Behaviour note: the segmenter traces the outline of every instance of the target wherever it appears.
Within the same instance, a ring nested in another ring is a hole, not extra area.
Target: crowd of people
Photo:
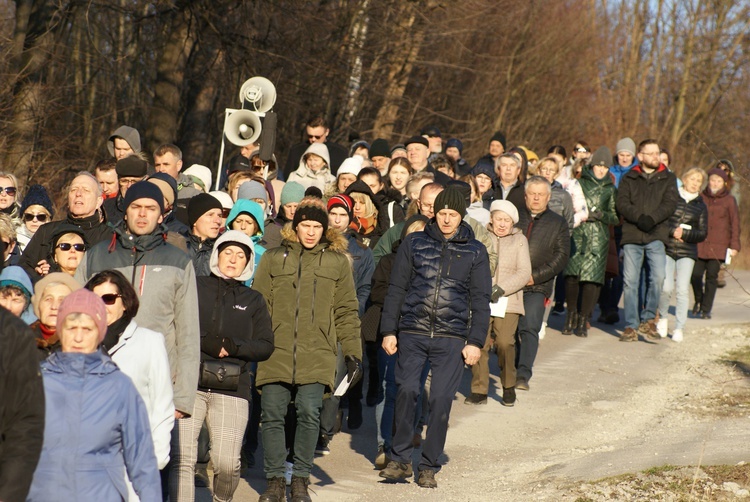
[[[183,166],[181,149],[169,143],[146,155],[137,129],[121,125],[105,142],[111,156],[74,176],[61,195],[41,183],[22,188],[14,175],[0,172],[0,232],[4,267],[0,276],[1,365],[0,500],[195,500],[195,486],[212,486],[214,501],[232,501],[243,467],[253,467],[261,440],[267,486],[259,501],[286,501],[306,501],[315,455],[328,455],[344,423],[352,431],[363,425],[363,405],[375,407],[378,452],[373,462],[388,482],[413,477],[420,487],[436,489],[452,404],[467,365],[471,367],[471,391],[464,401],[468,406],[488,403],[490,352],[497,353],[503,406],[514,407],[517,391],[529,392],[540,340],[546,335],[548,315],[566,314],[561,334],[587,338],[592,323],[618,324],[623,300],[624,325],[619,341],[683,341],[687,317],[710,319],[722,267],[740,252],[740,230],[734,166],[722,159],[714,167],[671,170],[669,153],[654,140],[620,139],[614,152],[577,141],[570,157],[562,145],[552,145],[542,157],[523,145],[509,148],[501,131],[490,137],[486,153],[473,166],[464,159],[461,139],[444,139],[438,127],[428,127],[402,144],[357,140],[347,149],[329,140],[329,128],[320,116],[305,124],[306,140],[291,147],[284,166],[260,158],[257,144],[244,147],[217,172],[221,189],[212,192],[214,173],[204,165]],[[411,462],[414,448],[422,448],[416,472]],[[676,298],[672,330],[668,317],[673,294]],[[57,195],[65,196],[65,208],[54,207]]]

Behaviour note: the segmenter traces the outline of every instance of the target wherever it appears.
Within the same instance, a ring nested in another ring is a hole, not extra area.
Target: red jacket
[[[737,203],[735,199],[726,188],[713,195],[707,187],[701,194],[708,211],[708,235],[703,242],[698,243],[698,257],[705,260],[712,259],[725,261],[727,249],[740,250],[740,223]]]

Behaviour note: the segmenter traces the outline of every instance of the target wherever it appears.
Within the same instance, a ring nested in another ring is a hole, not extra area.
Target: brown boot
[[[293,476],[291,483],[291,502],[313,502],[309,495],[308,490],[309,478],[296,476]]]
[[[284,477],[275,477],[267,480],[267,490],[259,497],[259,502],[286,502],[286,483]]]

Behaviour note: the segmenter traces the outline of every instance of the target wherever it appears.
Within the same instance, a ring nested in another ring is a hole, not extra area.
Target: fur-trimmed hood
[[[352,259],[348,251],[348,242],[345,236],[339,231],[330,226],[326,231],[324,236],[321,241],[313,250],[317,250],[322,247],[346,256],[351,263]],[[281,230],[281,235],[284,241],[284,245],[293,244],[299,244],[299,240],[297,234],[292,228],[292,223],[288,221]]]

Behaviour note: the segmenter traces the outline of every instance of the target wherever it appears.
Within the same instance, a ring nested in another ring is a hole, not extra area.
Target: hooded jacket
[[[727,249],[741,250],[740,232],[740,222],[738,208],[736,200],[726,187],[713,195],[707,187],[701,194],[708,211],[708,232],[706,238],[698,244],[698,257],[704,260],[715,259],[725,261]]]
[[[337,178],[331,173],[329,151],[324,143],[314,143],[309,145],[305,152],[300,159],[299,165],[296,171],[289,175],[288,182],[294,181],[307,188],[311,186],[315,186],[325,193],[327,189],[328,185],[335,184]],[[325,160],[325,164],[319,171],[314,171],[306,166],[306,157],[309,154],[314,154],[321,157]]]
[[[383,204],[383,194],[373,194],[369,186],[363,180],[357,180],[347,187],[345,194],[349,196],[353,193],[361,193],[368,197],[371,201],[377,212],[374,229],[370,232],[366,233],[360,228],[359,230],[352,228],[372,250],[375,246],[380,238],[390,227],[390,220]],[[353,216],[351,225],[361,227],[357,223],[357,217]]]
[[[46,411],[43,448],[28,497],[28,501],[117,500],[128,500],[128,492],[124,475],[125,471],[141,501],[161,500],[161,484],[156,462],[146,408],[134,385],[109,357],[100,351],[88,354],[56,352],[42,363]]]
[[[0,308],[0,324],[3,330],[0,340],[0,500],[7,502],[21,502],[25,501],[42,448],[45,420],[45,399],[43,383],[39,369],[39,363],[31,330],[20,320],[4,308]]]
[[[207,391],[250,400],[251,378],[250,362],[265,361],[270,357],[274,349],[274,336],[268,311],[265,300],[261,294],[243,285],[253,274],[255,268],[253,256],[249,256],[243,272],[237,278],[225,278],[218,267],[219,246],[225,242],[238,242],[252,250],[252,240],[240,231],[229,231],[218,238],[210,259],[211,275],[198,278],[201,349],[201,361],[212,360],[221,360],[239,365],[242,369],[238,389],[234,391],[209,389],[198,386],[198,390]],[[208,352],[210,337],[230,340],[234,343],[223,345],[230,355],[221,359]]]
[[[226,220],[226,230],[231,230],[233,221],[241,214],[245,213],[253,217],[259,229],[259,233],[251,237],[253,252],[254,250],[254,269],[258,266],[261,256],[265,253],[266,249],[261,243],[265,230],[265,224],[263,210],[261,206],[256,202],[245,199],[238,199],[233,206]],[[252,273],[248,280],[250,282],[252,278]]]
[[[284,383],[294,385],[320,383],[333,390],[337,350],[337,341],[341,343],[344,354],[361,359],[362,349],[357,301],[350,259],[347,252],[347,240],[336,230],[329,227],[320,243],[311,249],[304,249],[289,223],[282,231],[284,241],[281,247],[268,250],[262,257],[254,278],[253,288],[262,294],[266,299],[274,328],[274,352],[267,361],[259,363],[256,383],[258,387],[270,383]]]
[[[676,209],[679,197],[675,175],[662,164],[651,175],[647,175],[640,165],[636,165],[623,176],[620,182],[616,199],[616,207],[618,212],[623,218],[621,245],[632,244],[644,245],[654,241],[660,240],[666,245],[669,239],[670,232],[668,221]],[[656,224],[650,231],[646,232],[638,228],[637,224],[641,216],[650,216]]]
[[[141,153],[141,142],[139,132],[135,129],[126,125],[122,125],[116,129],[108,139],[107,144],[107,148],[111,156],[115,157],[114,146],[114,139],[118,137],[123,139],[128,143],[135,153]]]
[[[31,303],[31,299],[34,289],[30,279],[23,269],[18,266],[9,266],[2,269],[2,273],[0,273],[0,282],[6,283],[9,285],[14,285],[21,288],[27,296],[28,302],[26,309],[22,313],[20,317],[28,326],[37,320],[37,316],[34,314],[33,307]]]
[[[148,235],[138,236],[128,233],[125,222],[121,222],[114,230],[109,241],[99,243],[88,250],[77,270],[74,278],[83,285],[96,273],[109,269],[117,270],[130,280],[139,298],[140,306],[136,319],[139,325],[160,333],[164,336],[169,360],[174,393],[175,409],[189,416],[192,412],[198,380],[200,343],[197,294],[194,268],[187,254],[166,242],[166,229],[163,225]]]
[[[480,348],[484,347],[490,318],[490,308],[491,277],[486,247],[474,238],[474,233],[466,222],[462,221],[454,235],[446,241],[433,218],[422,232],[415,232],[407,236],[400,244],[391,275],[391,281],[384,304],[381,325],[382,335],[399,334],[460,338]]]
[[[601,180],[595,177],[591,169],[586,168],[582,171],[580,182],[586,201],[587,207],[592,211],[588,214],[598,211],[602,213],[601,218],[596,220],[587,220],[572,231],[573,249],[571,256],[565,271],[566,276],[577,276],[581,282],[592,282],[598,284],[604,284],[610,239],[609,225],[614,225],[619,222],[615,208],[616,190],[611,176],[607,174]]]

